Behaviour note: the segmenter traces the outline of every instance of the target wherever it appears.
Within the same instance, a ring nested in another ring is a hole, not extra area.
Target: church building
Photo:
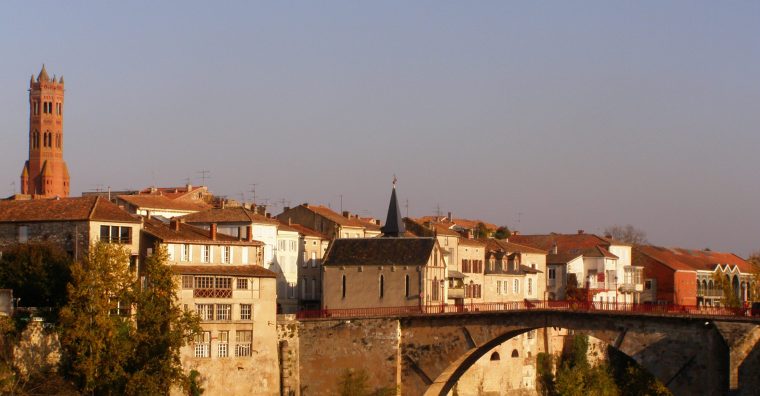
[[[64,81],[63,77],[50,79],[44,65],[36,79],[32,76],[30,83],[29,96],[30,115],[29,120],[29,156],[24,165],[21,176],[21,194],[30,195],[35,198],[68,197],[70,190],[69,173],[63,157],[63,121]]]

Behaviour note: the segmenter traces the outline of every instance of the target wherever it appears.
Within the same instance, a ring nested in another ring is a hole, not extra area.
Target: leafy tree
[[[537,369],[538,387],[537,391],[544,396],[554,396],[558,395],[555,388],[555,377],[553,372],[554,362],[554,356],[551,354],[542,352],[537,355]]]
[[[485,224],[479,221],[474,231],[475,235],[475,238],[481,239],[490,237],[489,236],[489,230]]]
[[[134,288],[136,310],[135,319],[137,329],[134,338],[134,351],[129,364],[130,372],[126,390],[128,394],[168,394],[171,386],[185,384],[191,379],[184,376],[180,359],[180,348],[192,340],[193,336],[201,331],[198,316],[179,308],[176,287],[171,269],[166,263],[167,257],[166,249],[156,246],[154,254],[145,260],[142,267],[141,279],[135,283]]]
[[[750,283],[750,300],[755,301],[760,301],[760,251],[756,251],[751,254],[747,261],[751,264],[752,268],[752,279]]]
[[[20,298],[20,303],[24,306],[52,308],[54,315],[66,301],[66,287],[72,278],[70,268],[72,260],[60,247],[49,243],[28,243],[26,244],[16,244],[4,249],[0,258],[0,288],[8,288],[13,290],[14,296]]]
[[[500,226],[496,231],[494,235],[494,238],[499,239],[505,239],[507,238],[512,234],[507,226]]]
[[[716,286],[722,290],[722,304],[727,307],[734,308],[738,308],[742,306],[741,300],[735,291],[732,284],[731,280],[726,278],[726,276],[721,272],[713,272],[712,278]]]
[[[133,279],[129,269],[129,252],[123,247],[114,244],[96,243],[90,250],[84,262],[72,264],[72,281],[68,287],[68,304],[61,309],[60,316],[61,329],[62,363],[64,372],[74,380],[82,392],[88,394],[122,394],[127,380],[125,369],[132,353],[134,330],[129,317],[121,316],[115,308],[120,304],[131,306],[131,290]]]
[[[579,282],[578,282],[576,274],[570,272],[567,276],[566,297],[566,301],[576,301],[583,302],[588,300],[587,289],[579,287]]]
[[[615,225],[605,228],[604,233],[616,240],[634,245],[644,245],[649,243],[646,237],[646,233],[642,230],[636,228],[629,224],[623,226],[619,225]]]

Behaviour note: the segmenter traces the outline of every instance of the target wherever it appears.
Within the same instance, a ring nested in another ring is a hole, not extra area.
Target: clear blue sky
[[[200,182],[198,170],[211,170],[210,187],[215,193],[237,198],[257,182],[257,197],[340,206],[361,213],[384,217],[393,173],[398,176],[400,200],[408,199],[410,216],[452,211],[455,216],[477,217],[527,232],[600,232],[606,225],[630,223],[646,231],[651,241],[662,245],[732,251],[745,255],[760,247],[760,2],[639,1],[635,2],[355,2],[16,2],[0,4],[0,192],[7,196],[20,175],[27,148],[27,92],[29,76],[46,63],[49,72],[66,78],[65,149],[74,195],[106,185],[116,189]]]

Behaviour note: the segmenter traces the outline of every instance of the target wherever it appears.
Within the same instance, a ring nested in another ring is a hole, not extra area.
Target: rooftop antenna
[[[290,201],[283,198],[279,199],[281,200],[276,201],[277,204],[284,209],[286,202],[289,207],[290,205]]]
[[[191,179],[192,178],[188,177],[183,180],[185,180],[185,184],[187,185],[190,184],[191,180]]]
[[[210,175],[209,177],[210,171],[208,170],[201,170],[196,173],[202,174],[201,175],[201,184],[202,186],[206,186],[206,179],[210,179]]]
[[[257,187],[258,183],[253,183],[249,185],[251,186],[251,190],[248,191],[251,192],[253,196],[253,204],[255,208],[256,202],[256,185]]]
[[[437,202],[436,207],[436,217],[439,218],[441,217],[441,211],[440,206]]]
[[[404,203],[406,214],[405,218],[406,216],[408,219],[409,215],[409,203],[408,199],[405,199],[405,205]]]
[[[524,212],[518,212],[518,219],[517,217],[518,229],[519,229],[521,221],[521,217],[523,213]]]
[[[340,201],[340,211],[342,215],[343,212],[343,195],[341,194],[339,195]]]

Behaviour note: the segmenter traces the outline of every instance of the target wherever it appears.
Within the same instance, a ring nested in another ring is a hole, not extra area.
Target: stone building
[[[485,302],[532,301],[545,299],[546,281],[545,277],[546,269],[546,259],[547,253],[543,250],[502,240],[488,239],[486,248],[484,282]]]
[[[376,223],[372,223],[346,211],[341,215],[327,207],[305,203],[292,208],[285,207],[283,212],[276,217],[281,221],[287,223],[296,223],[325,235],[332,239],[337,238],[363,238],[380,236],[380,226]]]
[[[208,394],[238,394],[279,395],[279,373],[276,324],[276,296],[275,273],[262,267],[262,243],[252,239],[249,227],[244,237],[233,237],[219,233],[213,223],[207,230],[173,220],[166,224],[159,220],[146,218],[142,238],[142,255],[150,256],[158,245],[167,250],[168,263],[177,277],[179,303],[184,309],[196,311],[200,317],[203,331],[192,343],[181,350],[181,360],[185,371],[196,370],[201,373],[201,384]]]
[[[298,231],[300,240],[299,245],[298,274],[298,283],[307,285],[298,288],[302,292],[298,294],[298,306],[300,310],[315,310],[320,308],[322,295],[322,264],[324,256],[328,248],[330,241],[328,237],[306,227],[293,223],[288,226]]]
[[[487,242],[485,241],[465,238],[461,238],[458,242],[458,256],[460,260],[460,268],[464,276],[462,284],[463,303],[475,303],[488,302],[484,293],[484,286],[486,282],[485,273],[485,262]],[[449,290],[450,294],[456,293],[456,290]]]
[[[447,269],[442,250],[436,238],[404,237],[406,230],[399,211],[394,182],[386,223],[382,230],[383,236],[374,238],[339,238],[332,241],[326,253],[323,265],[323,309],[368,308],[434,305],[446,304]]]
[[[195,202],[190,200],[172,199],[160,194],[134,194],[132,195],[118,195],[115,199],[116,203],[130,213],[137,214],[143,216],[162,216],[166,218],[170,218],[182,216],[207,210],[212,206],[201,201]]]
[[[458,232],[450,229],[449,225],[429,220],[425,220],[408,218],[404,218],[404,224],[408,233],[418,237],[432,237],[436,238],[443,253],[443,258],[446,264],[447,269],[448,295],[448,303],[460,305],[463,304],[465,288],[464,290],[465,277],[461,264],[458,259],[458,247],[461,236]]]
[[[68,169],[63,157],[63,121],[64,81],[63,77],[50,79],[44,65],[36,79],[32,76],[30,81],[29,96],[30,115],[29,120],[29,157],[24,165],[21,176],[21,194],[30,195],[34,197],[68,197],[70,189],[70,179]]]
[[[277,274],[278,313],[290,314],[296,312],[298,307],[298,301],[301,295],[305,295],[308,282],[299,282],[298,272],[299,268],[299,253],[302,249],[299,244],[300,240],[300,234],[296,229],[286,224],[279,223],[277,229],[277,245],[275,251],[275,260],[269,269]]]
[[[33,200],[10,200],[0,201],[0,246],[31,241],[48,241],[59,245],[76,259],[83,257],[91,245],[96,242],[117,243],[126,246],[132,256],[132,265],[136,264],[139,251],[139,237],[142,224],[141,218],[127,213],[106,199],[98,197],[75,197],[71,198],[37,199]]]

